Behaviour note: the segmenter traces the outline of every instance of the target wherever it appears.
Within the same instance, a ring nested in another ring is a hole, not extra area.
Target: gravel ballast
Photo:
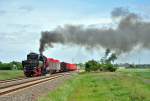
[[[31,87],[25,88],[22,90],[20,90],[16,92],[11,93],[7,95],[0,96],[0,101],[37,101],[38,97],[46,95],[47,93],[55,89],[63,84],[65,80],[69,79],[73,76],[71,75],[65,75],[62,77],[60,77],[53,80],[42,83]]]

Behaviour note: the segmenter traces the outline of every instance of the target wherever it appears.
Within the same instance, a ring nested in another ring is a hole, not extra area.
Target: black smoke
[[[95,28],[87,26],[79,25],[64,25],[63,27],[59,26],[55,29],[52,31],[43,31],[41,35],[40,44],[40,50],[39,48],[40,53],[42,53],[46,47],[52,47],[54,43],[58,43],[68,45],[79,45],[91,50],[93,49],[104,48],[108,48],[115,51],[117,53],[123,53],[132,51],[136,46],[140,46],[141,49],[146,48],[146,49],[150,49],[150,23],[142,20],[142,19],[138,14],[130,12],[128,9],[123,8],[119,7],[121,8],[115,8],[111,13],[112,18],[119,19],[120,19],[118,23],[116,28]]]

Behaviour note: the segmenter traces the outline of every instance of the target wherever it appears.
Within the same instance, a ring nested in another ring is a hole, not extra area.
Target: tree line
[[[6,63],[0,62],[0,70],[22,70],[23,69],[22,64],[21,62],[13,61],[12,62]]]

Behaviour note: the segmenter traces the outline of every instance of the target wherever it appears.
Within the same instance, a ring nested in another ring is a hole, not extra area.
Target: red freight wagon
[[[72,71],[77,70],[77,66],[74,64],[67,63],[67,67],[68,71]]]
[[[48,62],[47,70],[51,73],[59,72],[60,70],[60,61],[58,60],[56,60],[52,58],[47,58],[47,64]]]

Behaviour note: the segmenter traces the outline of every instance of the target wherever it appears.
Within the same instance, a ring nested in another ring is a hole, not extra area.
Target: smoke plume
[[[113,50],[118,53],[123,53],[132,51],[136,46],[140,46],[140,48],[143,48],[150,49],[150,23],[142,20],[139,15],[131,12],[130,13],[128,9],[120,8],[115,8],[111,13],[112,18],[119,19],[120,19],[118,23],[116,28],[100,28],[86,27],[82,25],[64,25],[63,27],[59,26],[55,29],[52,31],[43,31],[41,35],[40,43],[40,47],[39,51],[42,53],[46,47],[52,47],[54,43],[58,43],[68,45],[79,45],[84,47],[88,49],[107,48]]]

